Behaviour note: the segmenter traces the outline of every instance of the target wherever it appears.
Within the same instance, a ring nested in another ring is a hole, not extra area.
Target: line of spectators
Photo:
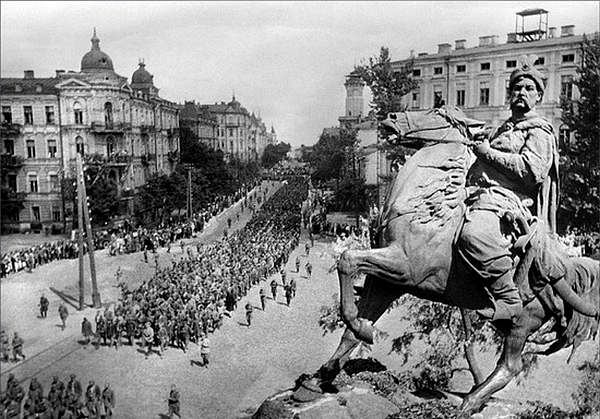
[[[127,253],[140,251],[145,248],[154,249],[159,246],[163,247],[170,243],[185,238],[191,237],[195,231],[201,231],[208,222],[234,203],[248,194],[250,190],[256,186],[257,182],[241,186],[235,193],[218,197],[195,214],[191,221],[180,221],[172,220],[155,228],[138,227],[134,229],[127,224],[116,230],[110,235],[105,232],[96,232],[94,236],[94,245],[96,249],[108,248],[110,254]],[[79,248],[78,240],[69,240],[65,239],[41,244],[27,248],[14,250],[0,256],[0,278],[4,278],[10,274],[25,270],[29,272],[39,266],[56,260],[78,258]],[[87,245],[84,241],[84,253],[87,252]]]
[[[112,417],[115,406],[115,393],[108,382],[102,391],[94,381],[89,381],[84,394],[82,385],[75,374],[71,374],[64,382],[59,380],[58,376],[54,376],[49,388],[48,393],[44,393],[44,389],[41,383],[34,377],[30,380],[27,393],[11,372],[8,376],[5,390],[0,393],[0,407],[2,411],[2,418],[19,419],[41,418],[52,419],[100,419]]]
[[[279,271],[287,262],[290,253],[297,246],[300,235],[300,208],[307,194],[307,180],[300,177],[282,186],[254,215],[245,227],[210,244],[196,246],[195,252],[188,252],[188,258],[173,260],[171,267],[157,270],[154,276],[134,290],[129,290],[124,282],[120,284],[122,295],[115,307],[96,314],[95,327],[86,318],[81,330],[87,342],[95,336],[97,344],[103,343],[118,348],[124,337],[132,346],[138,339],[146,348],[146,356],[153,352],[161,353],[170,346],[178,347],[186,351],[190,341],[198,343],[202,336],[215,331],[221,326],[225,314],[234,309],[238,301],[246,295],[251,286]],[[260,188],[258,195],[264,199],[267,193]]]

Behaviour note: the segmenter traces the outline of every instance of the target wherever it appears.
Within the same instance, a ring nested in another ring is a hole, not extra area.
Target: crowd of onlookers
[[[237,201],[243,198],[258,183],[257,181],[242,186],[239,190],[232,194],[220,196],[194,214],[191,220],[178,221],[173,219],[154,228],[148,228],[141,226],[134,228],[128,223],[116,228],[110,234],[101,230],[94,234],[94,248],[99,249],[107,248],[111,255],[141,251],[145,248],[152,249],[158,246],[162,247],[181,239],[190,237],[196,232],[202,231],[206,223]],[[57,260],[78,258],[79,246],[78,240],[63,239],[58,241],[48,242],[27,248],[10,251],[0,256],[0,279],[23,270],[30,272],[38,266]],[[87,252],[87,245],[84,241],[84,252]]]
[[[42,384],[34,376],[30,381],[26,392],[23,385],[10,372],[5,389],[0,394],[0,403],[2,418],[13,419],[31,419],[35,418],[46,419],[94,419],[109,418],[113,416],[113,410],[115,406],[115,393],[108,382],[103,389],[93,381],[89,381],[85,390],[75,374],[71,374],[65,381],[61,381],[58,376],[54,376],[46,393]]]

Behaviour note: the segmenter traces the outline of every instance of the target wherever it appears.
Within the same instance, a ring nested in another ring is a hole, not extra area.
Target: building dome
[[[100,50],[99,43],[100,41],[96,34],[96,31],[94,27],[94,32],[91,41],[92,45],[91,50],[84,55],[81,62],[81,71],[96,71],[109,70],[114,71],[113,63],[110,57],[104,52]]]
[[[132,76],[132,84],[148,84],[146,83],[152,84],[153,82],[153,77],[145,68],[145,64],[142,62],[139,63],[139,68],[135,71],[134,72]]]

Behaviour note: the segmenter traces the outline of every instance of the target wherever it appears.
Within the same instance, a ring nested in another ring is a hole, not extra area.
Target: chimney
[[[414,58],[415,56],[415,50],[411,49],[410,52],[410,58]]]
[[[564,25],[566,26],[561,26],[561,37],[565,37],[572,36],[574,35],[574,31],[575,25]]]
[[[446,54],[450,53],[451,49],[451,44],[447,43],[442,43],[444,44],[438,44],[438,54]]]
[[[497,35],[493,35],[489,37],[490,39],[490,45],[497,45],[498,43],[499,36]]]
[[[33,79],[34,77],[34,71],[32,70],[25,70],[24,73],[24,79]]]
[[[57,69],[56,71],[55,69],[56,75],[57,78],[61,76],[61,75],[65,73],[65,70],[59,69]]]
[[[455,50],[460,50],[465,49],[465,45],[466,41],[465,39],[460,39],[462,40],[455,40]]]
[[[513,32],[514,33],[508,33],[507,36],[507,43],[516,43],[517,41],[517,34]]]
[[[555,27],[550,27],[548,30],[548,37],[551,38],[555,38],[556,36],[557,28]]]
[[[487,36],[483,36],[479,37],[479,45],[480,47],[484,47],[489,45],[489,37]]]

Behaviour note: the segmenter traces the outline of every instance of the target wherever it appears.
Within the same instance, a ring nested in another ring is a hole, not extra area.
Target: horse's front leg
[[[354,281],[357,276],[362,273],[374,276],[392,282],[402,283],[402,279],[406,277],[408,271],[408,261],[401,247],[391,246],[386,248],[366,250],[346,250],[341,256],[338,266],[338,273],[340,288],[340,305],[342,320],[357,338],[369,344],[373,344],[373,330],[372,321],[358,317],[359,311],[355,301],[354,290]]]
[[[545,317],[544,309],[540,302],[536,299],[526,306],[522,313],[515,321],[505,338],[502,356],[499,360],[497,366],[490,376],[481,384],[474,389],[470,394],[466,396],[461,407],[462,412],[467,415],[477,412],[481,409],[484,403],[495,393],[503,388],[516,376],[523,370],[523,361],[522,352],[527,339],[534,331],[540,328],[544,321]]]

